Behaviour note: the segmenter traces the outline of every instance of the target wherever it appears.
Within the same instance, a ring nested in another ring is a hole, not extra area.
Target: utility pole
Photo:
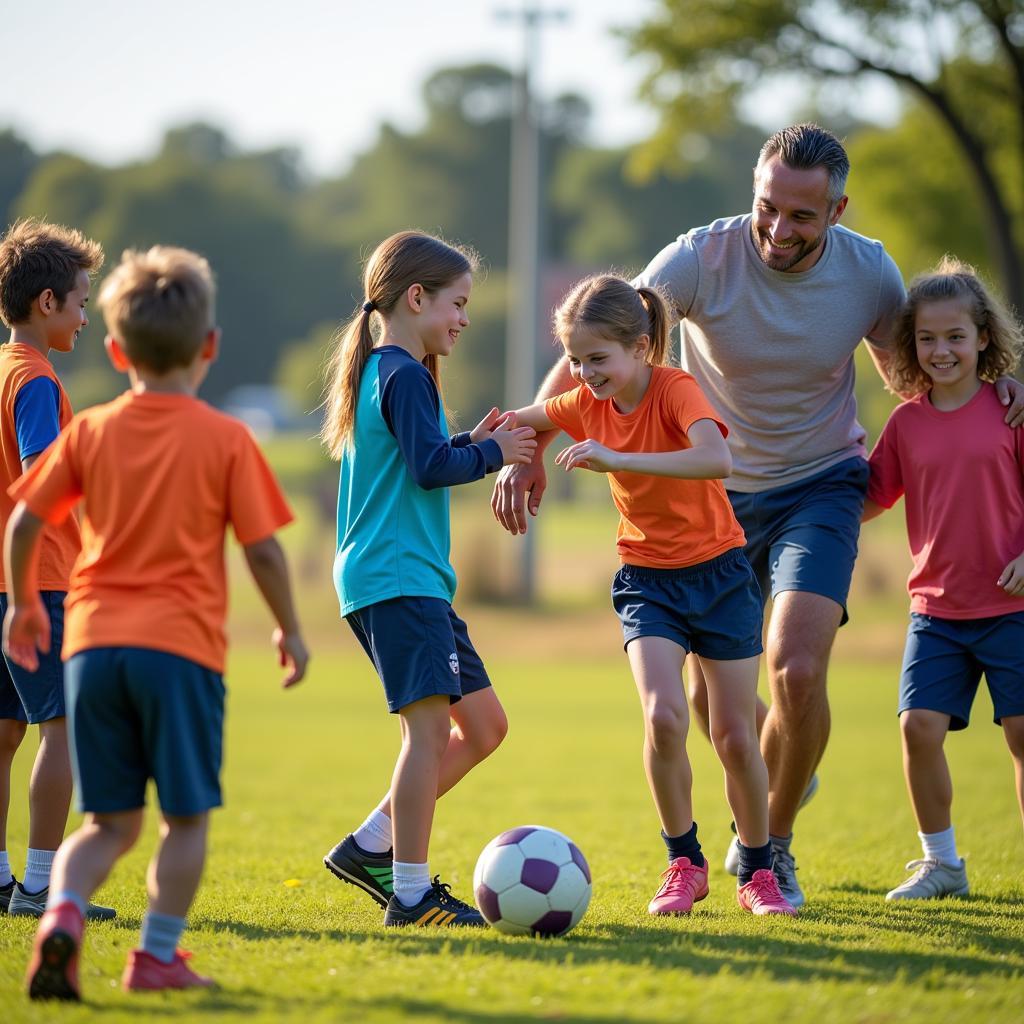
[[[536,336],[539,324],[540,198],[539,121],[533,90],[539,60],[540,34],[544,22],[565,21],[567,12],[524,2],[519,9],[502,9],[497,12],[499,20],[519,22],[523,30],[523,54],[520,69],[514,74],[515,102],[512,120],[510,183],[507,330],[505,364],[506,408],[516,408],[532,401],[538,383],[536,368]],[[529,602],[535,594],[535,545],[536,527],[536,523],[520,539],[520,554],[513,595],[520,602]]]

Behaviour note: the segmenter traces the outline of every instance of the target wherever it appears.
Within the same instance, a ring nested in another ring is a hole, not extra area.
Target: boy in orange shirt
[[[278,624],[274,637],[289,687],[302,679],[308,660],[292,601],[287,566],[273,531],[291,521],[291,513],[251,434],[242,424],[199,401],[194,395],[218,349],[219,333],[213,322],[213,279],[206,260],[183,249],[156,247],[144,253],[128,252],[101,289],[100,302],[108,328],[107,351],[115,367],[128,373],[132,388],[116,400],[77,415],[46,454],[10,491],[17,502],[5,541],[5,562],[14,597],[4,622],[4,649],[15,661],[31,670],[50,643],[49,623],[36,591],[36,561],[42,526],[62,522],[78,501],[83,500],[82,551],[72,570],[63,643],[73,771],[85,824],[62,844],[55,861],[48,906],[37,933],[27,978],[30,998],[80,999],[77,966],[86,900],[140,834],[147,780],[155,779],[162,815],[161,840],[147,874],[149,905],[143,922],[141,948],[130,952],[122,983],[126,990],[196,987],[212,983],[191,970],[177,945],[204,866],[209,809],[219,806],[224,687],[226,581],[223,548],[228,523],[243,546],[249,567]]]
[[[41,600],[48,613],[53,651],[42,658],[36,671],[29,673],[12,661],[0,660],[0,913],[41,917],[46,904],[52,861],[64,835],[72,793],[72,778],[67,743],[62,661],[59,655],[63,626],[63,605],[72,566],[81,546],[78,522],[72,517],[44,532],[37,577]],[[0,347],[0,532],[14,509],[6,489],[34,463],[72,417],[72,408],[49,360],[49,351],[71,353],[81,330],[88,324],[86,309],[92,277],[104,261],[101,247],[73,229],[29,219],[14,224],[0,242],[0,318],[10,329],[10,339]],[[20,882],[13,876],[7,854],[6,832],[12,761],[29,724],[38,724],[40,740],[29,786],[29,832],[25,874]],[[0,617],[6,612],[8,585],[0,570]],[[112,918],[115,911],[90,905],[89,918]]]

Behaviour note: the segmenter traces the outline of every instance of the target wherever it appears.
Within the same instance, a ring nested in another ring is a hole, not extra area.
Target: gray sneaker
[[[964,860],[955,866],[942,863],[934,859],[926,858],[907,862],[906,870],[913,870],[913,874],[900,885],[886,894],[886,901],[940,898],[946,896],[966,896],[969,892]]]
[[[796,878],[796,869],[795,860],[790,849],[790,840],[781,840],[776,837],[769,837],[773,856],[773,865],[772,869],[778,883],[779,889],[783,895],[793,908],[797,909],[803,906],[805,902],[805,896]]]
[[[12,881],[3,886],[0,886],[0,914],[4,914],[8,912],[9,904],[17,884],[17,880],[12,877]]]
[[[738,837],[734,835],[727,850],[724,862],[725,871],[732,876],[738,876],[740,858]],[[808,783],[797,809],[802,809],[817,793],[819,786],[819,780],[816,772]],[[731,826],[735,833],[735,823]]]
[[[49,892],[48,886],[36,893],[28,893],[23,887],[21,883],[17,882],[9,903],[8,912],[10,916],[25,916],[37,918],[41,918],[46,909]],[[116,912],[113,908],[104,907],[89,903],[85,915],[86,920],[94,921],[114,919]]]

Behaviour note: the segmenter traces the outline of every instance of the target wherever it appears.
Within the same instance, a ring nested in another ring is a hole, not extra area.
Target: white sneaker
[[[724,861],[724,868],[727,873],[733,876],[738,876],[740,858],[738,837],[734,836],[727,850]],[[816,772],[808,783],[797,809],[802,809],[817,793],[819,786],[819,780]]]
[[[908,861],[906,870],[916,869],[912,875],[899,886],[887,893],[886,901],[940,898],[946,896],[966,896],[969,892],[964,860],[955,866],[942,863],[934,859],[925,859]]]

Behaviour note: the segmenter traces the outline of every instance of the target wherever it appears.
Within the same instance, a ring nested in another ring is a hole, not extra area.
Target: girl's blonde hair
[[[573,288],[554,313],[553,324],[555,336],[562,340],[575,326],[584,325],[599,334],[632,349],[640,335],[649,335],[650,341],[646,362],[654,366],[664,365],[668,361],[670,324],[667,304],[658,290],[645,286],[635,287],[623,277],[613,274],[600,274],[584,279]]]
[[[363,277],[365,301],[338,333],[338,342],[326,368],[325,404],[326,412],[321,437],[330,454],[338,459],[352,435],[362,373],[373,346],[373,314],[388,315],[411,286],[418,283],[428,294],[436,293],[467,273],[477,270],[478,259],[472,251],[447,243],[436,237],[416,231],[405,231],[394,234],[379,244],[368,260]],[[423,361],[440,390],[439,357],[431,354]]]
[[[991,382],[1002,376],[1013,372],[1018,364],[1024,344],[1024,332],[1013,314],[985,286],[974,267],[946,254],[932,272],[919,276],[912,281],[894,333],[893,356],[888,370],[890,391],[905,397],[916,395],[931,388],[931,379],[920,365],[917,358],[915,325],[918,309],[922,303],[954,299],[962,300],[979,332],[987,331],[988,346],[979,352],[978,375],[980,379]]]

